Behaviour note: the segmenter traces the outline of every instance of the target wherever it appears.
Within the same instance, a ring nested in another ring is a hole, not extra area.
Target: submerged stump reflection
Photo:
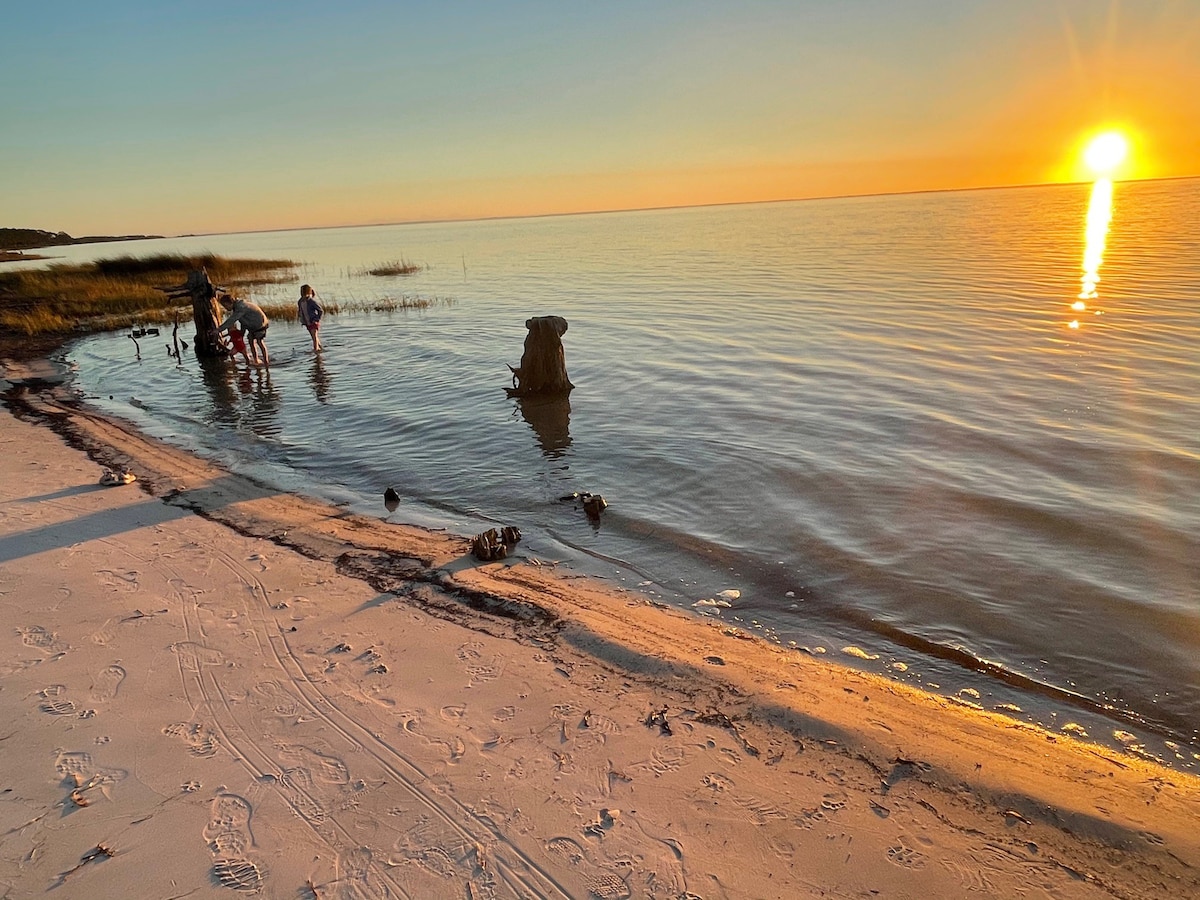
[[[534,396],[517,398],[517,406],[523,419],[534,431],[543,454],[550,458],[556,458],[562,455],[572,442],[569,429],[571,407],[568,396]]]

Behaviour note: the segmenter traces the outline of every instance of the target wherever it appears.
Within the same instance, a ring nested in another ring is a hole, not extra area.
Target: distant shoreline
[[[54,243],[12,245],[5,240],[5,233],[32,230],[0,228],[0,262],[5,261],[3,251],[65,245],[121,241],[192,238],[254,234],[269,234],[299,231],[454,224],[579,216],[592,216],[719,207],[763,205],[822,201],[866,199],[884,197],[1055,187],[1068,187],[1090,184],[1090,180],[1015,184],[850,193],[682,204],[660,206],[604,208],[518,214],[442,218],[410,219],[333,224],[310,224],[273,228],[242,228],[226,231],[193,232],[164,235],[87,236]],[[1119,183],[1161,182],[1200,179],[1200,175],[1175,175],[1138,179],[1118,179]],[[40,232],[53,238],[56,233]],[[37,259],[27,255],[23,259]]]
[[[13,261],[21,259],[43,259],[48,257],[24,254],[23,250],[82,244],[161,239],[163,235],[121,235],[117,236],[95,235],[74,237],[65,232],[51,232],[38,229],[10,228],[0,228],[0,261]]]
[[[35,254],[27,254],[19,250],[0,250],[0,262],[31,261],[52,258]]]

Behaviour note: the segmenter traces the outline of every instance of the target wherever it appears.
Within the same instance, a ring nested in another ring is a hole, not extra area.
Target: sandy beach
[[[297,496],[278,494],[53,395],[17,387],[8,391],[0,440],[0,896],[199,898],[241,893],[283,898],[686,898],[901,897],[1200,897],[1200,779],[861,673],[525,557],[484,564],[470,557],[466,537],[391,525]],[[98,484],[104,465],[128,468],[138,480],[115,488]]]

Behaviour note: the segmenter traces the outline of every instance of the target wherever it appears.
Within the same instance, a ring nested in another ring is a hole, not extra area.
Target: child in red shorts
[[[247,352],[247,349],[242,331],[239,326],[233,325],[228,331],[232,347],[231,356],[240,353],[248,366],[250,362]]]

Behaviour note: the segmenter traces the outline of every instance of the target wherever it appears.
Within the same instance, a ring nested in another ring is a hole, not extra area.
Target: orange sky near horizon
[[[118,0],[102,14],[81,0],[69,0],[78,23],[68,26],[61,14],[24,8],[10,16],[0,40],[0,75],[11,88],[0,96],[0,192],[5,226],[67,230],[73,234],[194,233],[550,214],[1090,180],[1081,149],[1099,131],[1117,127],[1130,139],[1131,153],[1116,179],[1200,176],[1200,4],[1191,0],[1149,0],[1136,4],[1082,0],[1015,0],[998,4],[916,0],[902,8],[880,0],[719,3],[666,0],[653,6],[583,7],[519,0],[502,11],[487,5],[401,12],[381,0],[350,0],[336,13],[302,3],[281,21],[254,6],[218,0],[211,16],[167,11],[144,0]],[[172,38],[183,30],[195,37],[183,48]]]

